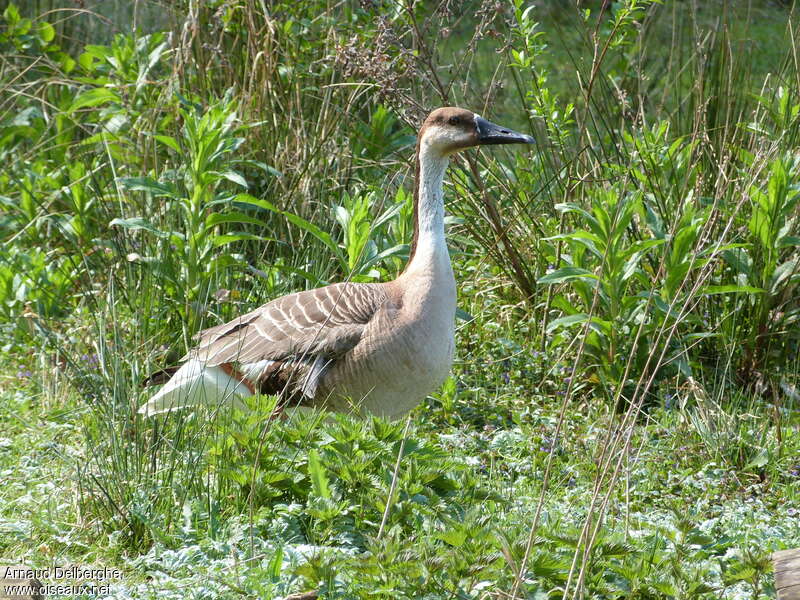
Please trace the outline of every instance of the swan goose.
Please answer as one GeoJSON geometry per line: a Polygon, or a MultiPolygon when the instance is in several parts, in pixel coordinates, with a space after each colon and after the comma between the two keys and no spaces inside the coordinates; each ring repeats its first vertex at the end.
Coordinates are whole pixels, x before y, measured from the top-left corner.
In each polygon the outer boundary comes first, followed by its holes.
{"type": "Polygon", "coordinates": [[[532,143],[534,138],[496,125],[467,110],[454,107],[434,109],[421,126],[417,139],[414,204],[414,234],[408,263],[397,280],[380,283],[339,283],[280,297],[232,321],[198,333],[199,344],[182,359],[183,364],[156,394],[138,410],[148,416],[199,404],[214,406],[226,402],[236,403],[256,393],[283,394],[304,406],[372,414],[393,418],[406,413],[440,385],[448,375],[453,361],[456,285],[445,239],[444,222],[443,179],[451,154],[478,145],[532,143]]]}

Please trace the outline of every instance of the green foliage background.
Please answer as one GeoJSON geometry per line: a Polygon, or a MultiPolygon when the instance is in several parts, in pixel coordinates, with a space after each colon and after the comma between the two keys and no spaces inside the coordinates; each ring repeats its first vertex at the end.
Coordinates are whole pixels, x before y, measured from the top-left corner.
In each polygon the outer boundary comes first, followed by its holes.
{"type": "Polygon", "coordinates": [[[716,598],[775,597],[768,557],[771,550],[800,545],[798,379],[800,253],[798,129],[800,90],[794,4],[774,1],[456,2],[367,1],[363,2],[84,2],[78,6],[42,0],[0,6],[0,332],[0,412],[8,426],[0,438],[0,557],[37,564],[70,561],[120,565],[127,579],[114,585],[114,597],[214,597],[277,597],[311,587],[330,598],[716,598]],[[254,398],[249,412],[178,415],[145,422],[134,412],[149,392],[140,385],[147,375],[184,354],[196,332],[285,293],[341,280],[386,281],[401,272],[411,238],[414,131],[424,114],[438,105],[462,105],[537,137],[532,151],[465,152],[450,168],[446,189],[450,246],[459,286],[458,360],[452,377],[404,423],[299,414],[282,423],[268,420],[274,398],[254,398]]]}

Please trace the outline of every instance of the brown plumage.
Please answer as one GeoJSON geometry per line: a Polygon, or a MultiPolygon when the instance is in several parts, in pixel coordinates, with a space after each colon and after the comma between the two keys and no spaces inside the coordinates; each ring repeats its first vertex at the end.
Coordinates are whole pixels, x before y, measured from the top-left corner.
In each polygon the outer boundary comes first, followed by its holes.
{"type": "Polygon", "coordinates": [[[248,364],[271,361],[261,372],[253,375],[250,380],[261,393],[274,394],[283,392],[288,384],[293,395],[302,391],[310,370],[316,366],[320,371],[319,376],[323,376],[333,364],[358,344],[367,325],[381,307],[391,311],[393,307],[385,306],[390,299],[383,284],[339,283],[320,288],[287,295],[274,300],[228,323],[204,330],[198,335],[199,345],[189,352],[181,361],[197,358],[208,366],[220,366],[237,363],[248,364]]]}

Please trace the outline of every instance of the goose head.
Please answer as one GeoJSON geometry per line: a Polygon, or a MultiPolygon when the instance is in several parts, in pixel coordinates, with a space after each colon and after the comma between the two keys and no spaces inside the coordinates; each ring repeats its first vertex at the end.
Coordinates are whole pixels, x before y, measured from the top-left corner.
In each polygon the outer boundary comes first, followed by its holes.
{"type": "Polygon", "coordinates": [[[419,132],[419,145],[421,151],[426,150],[444,157],[465,149],[482,145],[492,145],[522,143],[530,144],[534,142],[534,138],[495,124],[468,110],[456,107],[443,107],[433,111],[426,119],[419,132]]]}

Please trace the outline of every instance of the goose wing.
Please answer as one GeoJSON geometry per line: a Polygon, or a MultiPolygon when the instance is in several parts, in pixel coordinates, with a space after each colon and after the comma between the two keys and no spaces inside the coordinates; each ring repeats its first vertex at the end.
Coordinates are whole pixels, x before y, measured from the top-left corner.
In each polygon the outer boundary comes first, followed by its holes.
{"type": "Polygon", "coordinates": [[[292,294],[278,298],[230,322],[200,332],[198,345],[182,360],[197,359],[207,366],[223,366],[235,364],[251,382],[256,383],[263,391],[272,393],[281,391],[292,375],[305,396],[312,397],[321,376],[331,363],[352,349],[360,340],[367,324],[389,298],[382,284],[340,283],[316,289],[292,294]]]}

